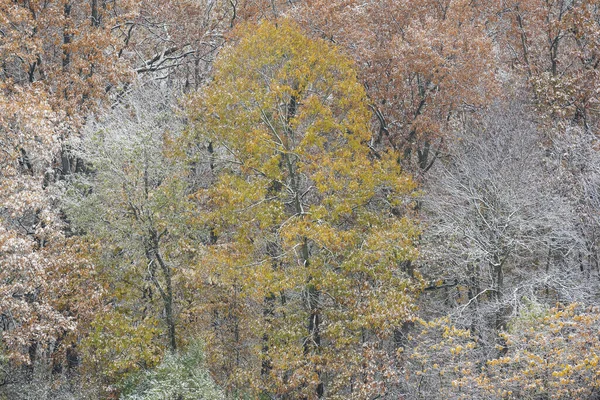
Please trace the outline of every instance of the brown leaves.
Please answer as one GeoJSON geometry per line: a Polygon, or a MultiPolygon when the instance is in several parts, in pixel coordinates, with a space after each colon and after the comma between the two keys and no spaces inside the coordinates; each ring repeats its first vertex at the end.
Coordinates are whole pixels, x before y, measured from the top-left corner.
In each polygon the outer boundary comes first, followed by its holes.
{"type": "Polygon", "coordinates": [[[498,21],[497,26],[502,34],[498,36],[503,62],[512,64],[523,77],[528,78],[535,100],[542,112],[556,120],[570,120],[588,129],[597,129],[599,120],[598,95],[599,54],[600,48],[598,17],[599,10],[592,0],[579,0],[574,2],[529,0],[509,2],[503,10],[498,13],[503,16],[498,21]]]}
{"type": "Polygon", "coordinates": [[[2,170],[0,181],[0,247],[0,311],[2,318],[2,340],[10,355],[21,361],[30,362],[35,353],[26,356],[30,346],[40,352],[54,350],[67,333],[76,329],[76,319],[97,306],[97,287],[89,282],[93,277],[86,274],[89,263],[62,235],[63,223],[55,207],[57,194],[51,184],[55,176],[66,171],[57,172],[56,155],[60,150],[61,140],[75,133],[88,112],[96,109],[107,97],[107,87],[119,85],[127,75],[115,52],[117,38],[110,33],[112,26],[125,12],[106,3],[104,8],[92,9],[93,2],[72,2],[64,0],[42,1],[2,1],[0,5],[0,57],[2,64],[0,75],[0,166],[2,170]],[[89,289],[86,297],[76,290],[78,285],[89,289]],[[91,23],[91,15],[101,19],[103,23],[91,23]]]}
{"type": "Polygon", "coordinates": [[[380,112],[379,134],[375,136],[375,143],[384,141],[394,148],[403,152],[408,164],[425,170],[434,157],[427,149],[431,146],[439,148],[441,138],[448,132],[448,119],[465,109],[481,107],[489,103],[496,91],[495,64],[491,41],[487,34],[482,13],[467,1],[444,2],[424,1],[380,1],[363,4],[351,1],[333,2],[308,2],[299,7],[298,18],[318,35],[339,44],[356,60],[360,74],[375,109],[380,112]]]}

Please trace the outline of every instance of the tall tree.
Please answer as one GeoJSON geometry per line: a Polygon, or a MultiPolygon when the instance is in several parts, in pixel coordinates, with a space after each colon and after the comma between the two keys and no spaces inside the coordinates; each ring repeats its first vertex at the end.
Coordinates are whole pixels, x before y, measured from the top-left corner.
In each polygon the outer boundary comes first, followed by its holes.
{"type": "Polygon", "coordinates": [[[73,232],[87,235],[90,241],[100,243],[95,252],[102,278],[108,285],[107,299],[112,305],[109,311],[96,316],[91,334],[86,343],[92,358],[109,364],[102,366],[101,373],[111,380],[122,377],[144,365],[151,366],[158,361],[164,347],[174,352],[181,341],[177,333],[181,280],[185,274],[186,228],[187,205],[185,192],[187,169],[174,143],[183,128],[169,92],[161,93],[162,88],[147,87],[135,90],[126,97],[121,105],[88,124],[82,138],[71,142],[72,152],[86,164],[86,170],[71,177],[66,188],[64,204],[73,232]]]}
{"type": "Polygon", "coordinates": [[[528,120],[527,114],[511,105],[503,105],[501,110],[492,111],[481,123],[469,122],[459,132],[448,158],[435,169],[436,175],[426,186],[428,193],[424,199],[423,209],[427,224],[423,237],[424,273],[438,283],[429,288],[434,292],[445,294],[445,304],[455,308],[454,315],[460,317],[462,326],[469,328],[481,338],[483,343],[493,348],[496,331],[505,328],[510,315],[518,310],[523,300],[548,297],[551,302],[574,299],[568,297],[578,293],[580,301],[594,289],[585,290],[586,276],[570,266],[575,259],[576,250],[581,244],[576,226],[577,218],[573,209],[557,183],[553,178],[555,160],[548,156],[541,146],[542,138],[534,121],[528,120]]]}
{"type": "MultiPolygon", "coordinates": [[[[256,362],[246,366],[241,359],[236,371],[252,388],[278,397],[319,398],[355,397],[366,398],[385,393],[394,368],[393,330],[414,316],[413,300],[419,288],[417,274],[406,267],[416,254],[413,242],[417,233],[406,207],[415,184],[397,167],[395,152],[377,152],[370,147],[369,112],[364,89],[358,81],[352,62],[323,40],[309,40],[290,22],[282,19],[276,24],[246,25],[237,32],[241,39],[224,53],[216,65],[216,75],[206,93],[200,94],[190,107],[196,119],[196,140],[214,149],[213,163],[219,177],[213,186],[195,193],[200,208],[207,211],[201,222],[212,227],[215,238],[204,259],[211,280],[229,294],[229,302],[241,302],[245,313],[243,319],[235,315],[227,323],[239,325],[229,345],[247,349],[256,362]]],[[[208,350],[227,351],[219,348],[209,339],[208,350]]]]}
{"type": "Polygon", "coordinates": [[[62,140],[72,134],[82,121],[83,114],[98,107],[107,97],[107,89],[118,84],[127,75],[121,63],[116,62],[115,39],[111,31],[112,25],[129,6],[127,2],[117,4],[93,1],[75,2],[58,0],[54,1],[0,1],[0,130],[2,134],[0,141],[0,204],[0,235],[3,248],[1,252],[0,293],[2,328],[2,342],[11,354],[33,362],[39,354],[52,354],[64,332],[74,328],[75,324],[66,311],[57,305],[68,303],[61,292],[64,282],[58,271],[70,264],[76,270],[78,255],[67,256],[71,249],[66,244],[63,230],[64,225],[55,207],[57,194],[49,183],[77,166],[59,156],[62,140]]]}

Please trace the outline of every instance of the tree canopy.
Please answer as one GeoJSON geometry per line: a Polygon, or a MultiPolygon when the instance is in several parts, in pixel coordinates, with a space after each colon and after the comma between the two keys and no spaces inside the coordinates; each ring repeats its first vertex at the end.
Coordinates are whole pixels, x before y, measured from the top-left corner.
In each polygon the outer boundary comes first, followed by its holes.
{"type": "Polygon", "coordinates": [[[600,116],[600,8],[595,0],[380,0],[0,0],[0,399],[201,398],[294,400],[323,399],[592,399],[598,396],[597,361],[600,289],[600,163],[598,140],[600,116]]]}
{"type": "Polygon", "coordinates": [[[410,195],[415,186],[409,177],[402,173],[393,151],[378,152],[370,147],[369,114],[364,90],[358,81],[352,62],[324,41],[307,39],[292,23],[281,21],[277,25],[265,22],[241,28],[239,42],[222,54],[216,65],[218,70],[207,90],[192,103],[192,113],[198,117],[193,141],[203,141],[211,146],[216,179],[212,186],[195,193],[199,208],[206,211],[200,219],[214,230],[215,239],[207,249],[212,279],[231,293],[238,293],[247,308],[248,341],[262,342],[258,356],[261,362],[260,376],[248,377],[250,384],[262,381],[263,390],[332,396],[357,392],[364,396],[373,395],[373,391],[357,379],[364,371],[365,350],[385,352],[384,345],[392,336],[394,328],[414,317],[413,299],[419,288],[418,280],[405,265],[417,256],[413,243],[418,232],[409,215],[410,195]],[[342,368],[339,360],[347,360],[342,368]]]}

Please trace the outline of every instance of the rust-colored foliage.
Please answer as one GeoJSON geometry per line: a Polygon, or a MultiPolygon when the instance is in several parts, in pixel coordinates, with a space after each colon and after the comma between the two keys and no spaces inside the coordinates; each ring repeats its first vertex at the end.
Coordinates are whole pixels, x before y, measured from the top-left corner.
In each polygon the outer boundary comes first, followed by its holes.
{"type": "Polygon", "coordinates": [[[599,121],[598,117],[600,112],[598,92],[600,81],[600,10],[595,0],[578,0],[574,1],[556,0],[549,1],[541,0],[513,1],[498,3],[495,9],[497,17],[498,41],[502,50],[503,63],[512,66],[516,72],[527,79],[532,90],[533,96],[543,111],[557,120],[566,119],[580,124],[587,129],[597,129],[599,121]]]}
{"type": "Polygon", "coordinates": [[[302,3],[291,14],[316,35],[339,45],[356,60],[360,77],[366,88],[377,120],[378,132],[373,139],[375,144],[384,142],[402,153],[406,163],[416,171],[425,172],[435,159],[449,128],[449,121],[461,113],[472,111],[488,104],[497,93],[495,57],[492,48],[492,41],[487,33],[483,13],[471,1],[399,1],[391,0],[364,2],[347,0],[333,1],[310,0],[302,3]]]}

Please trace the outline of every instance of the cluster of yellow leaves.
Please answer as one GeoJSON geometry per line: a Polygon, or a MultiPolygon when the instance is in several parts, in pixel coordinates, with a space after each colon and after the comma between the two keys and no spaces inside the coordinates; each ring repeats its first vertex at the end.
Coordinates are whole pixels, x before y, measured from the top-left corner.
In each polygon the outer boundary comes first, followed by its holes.
{"type": "Polygon", "coordinates": [[[531,318],[523,317],[514,322],[509,332],[502,334],[506,349],[503,357],[489,361],[486,375],[478,378],[478,382],[487,389],[502,396],[498,397],[516,399],[545,397],[555,399],[583,399],[590,398],[600,385],[598,363],[600,356],[600,342],[598,335],[600,324],[600,311],[595,308],[586,308],[578,304],[573,304],[566,306],[558,306],[539,316],[531,318]]]}
{"type": "Polygon", "coordinates": [[[275,25],[267,22],[239,27],[237,44],[225,50],[215,66],[215,77],[207,91],[190,100],[190,110],[197,126],[189,141],[211,142],[215,149],[217,182],[193,195],[203,212],[196,222],[212,229],[217,238],[202,260],[201,278],[228,295],[229,314],[220,299],[211,307],[216,311],[212,324],[219,324],[208,344],[209,359],[216,359],[212,353],[237,355],[237,365],[214,365],[230,372],[228,385],[278,393],[313,397],[322,384],[329,398],[345,397],[351,387],[358,399],[384,392],[388,381],[381,377],[393,375],[393,348],[388,344],[394,330],[415,315],[414,299],[420,288],[419,277],[401,266],[416,258],[415,239],[419,233],[407,211],[415,185],[397,164],[398,154],[370,150],[369,112],[365,92],[356,75],[353,63],[324,41],[307,39],[291,22],[282,19],[275,25]],[[223,332],[231,332],[232,341],[211,348],[223,332]],[[358,379],[370,368],[372,381],[358,379]],[[250,363],[242,354],[249,354],[255,361],[250,363]]]}
{"type": "Polygon", "coordinates": [[[537,399],[541,398],[558,399],[589,399],[600,385],[598,363],[600,359],[600,341],[598,334],[600,323],[600,313],[598,309],[573,304],[566,306],[561,305],[546,311],[528,310],[511,321],[509,331],[499,334],[499,343],[496,359],[480,353],[477,341],[468,330],[456,328],[447,318],[428,322],[420,321],[421,326],[404,353],[406,380],[415,395],[430,398],[442,398],[537,399]]]}
{"type": "Polygon", "coordinates": [[[98,314],[90,326],[89,331],[81,343],[82,353],[84,357],[84,371],[91,376],[99,376],[106,382],[113,382],[125,379],[130,373],[135,372],[142,368],[151,368],[157,365],[162,358],[164,349],[161,343],[157,338],[161,330],[158,326],[158,322],[155,318],[149,317],[143,321],[135,323],[132,318],[117,311],[112,310],[106,313],[98,314]]]}
{"type": "Polygon", "coordinates": [[[478,371],[476,359],[473,355],[477,348],[477,342],[468,329],[457,328],[447,317],[430,321],[418,320],[415,333],[409,336],[406,348],[401,354],[404,362],[404,378],[408,388],[415,397],[428,398],[462,398],[461,392],[465,391],[465,399],[474,394],[470,380],[478,371]],[[463,390],[463,388],[470,388],[470,390],[463,390]]]}

